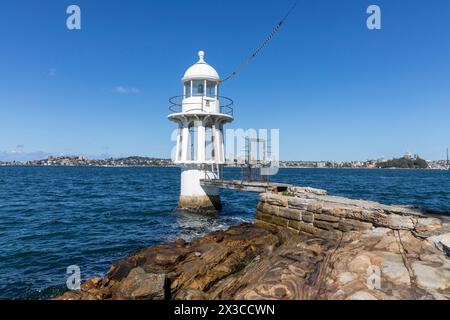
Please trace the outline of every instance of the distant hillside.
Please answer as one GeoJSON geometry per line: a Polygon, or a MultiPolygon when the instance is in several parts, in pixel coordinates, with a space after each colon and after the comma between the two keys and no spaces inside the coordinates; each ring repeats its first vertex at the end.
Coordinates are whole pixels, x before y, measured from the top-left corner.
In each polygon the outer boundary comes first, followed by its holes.
{"type": "Polygon", "coordinates": [[[396,158],[384,162],[380,162],[376,165],[380,168],[392,168],[413,169],[425,169],[429,168],[427,162],[419,157],[413,158],[409,158],[404,157],[400,158],[396,158]]]}

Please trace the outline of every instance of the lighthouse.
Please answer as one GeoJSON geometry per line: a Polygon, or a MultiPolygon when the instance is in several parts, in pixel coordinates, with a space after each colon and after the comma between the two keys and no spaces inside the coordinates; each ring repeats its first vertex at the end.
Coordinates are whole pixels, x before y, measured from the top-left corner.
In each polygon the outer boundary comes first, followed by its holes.
{"type": "Polygon", "coordinates": [[[223,129],[225,124],[233,121],[233,100],[218,95],[221,81],[217,71],[205,61],[205,55],[204,51],[198,51],[199,60],[186,71],[182,79],[183,90],[181,95],[169,99],[169,114],[168,119],[178,124],[175,153],[173,157],[174,161],[181,169],[181,185],[178,209],[199,213],[209,213],[219,211],[221,207],[219,190],[212,186],[204,186],[201,181],[221,179],[225,162],[224,149],[224,138],[223,129]]]}

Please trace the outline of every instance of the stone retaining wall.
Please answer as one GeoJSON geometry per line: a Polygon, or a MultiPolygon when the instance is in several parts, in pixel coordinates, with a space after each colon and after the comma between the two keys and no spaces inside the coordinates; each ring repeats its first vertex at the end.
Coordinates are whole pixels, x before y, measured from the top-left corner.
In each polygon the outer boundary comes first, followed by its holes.
{"type": "Polygon", "coordinates": [[[324,238],[331,239],[338,239],[343,232],[368,230],[377,227],[384,227],[396,230],[409,230],[424,238],[434,235],[442,226],[441,220],[434,218],[426,217],[421,210],[403,206],[388,206],[369,201],[353,200],[346,198],[327,195],[326,191],[310,188],[294,187],[283,193],[264,193],[260,195],[260,201],[257,207],[256,220],[288,228],[297,233],[302,232],[324,238]]]}

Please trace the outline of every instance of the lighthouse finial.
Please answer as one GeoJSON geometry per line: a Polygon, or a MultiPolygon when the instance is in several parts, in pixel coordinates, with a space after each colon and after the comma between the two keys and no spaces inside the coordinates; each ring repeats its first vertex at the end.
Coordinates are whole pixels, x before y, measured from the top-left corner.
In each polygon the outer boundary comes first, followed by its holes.
{"type": "Polygon", "coordinates": [[[204,62],[205,52],[201,50],[201,51],[198,52],[199,60],[200,58],[199,62],[204,62]]]}

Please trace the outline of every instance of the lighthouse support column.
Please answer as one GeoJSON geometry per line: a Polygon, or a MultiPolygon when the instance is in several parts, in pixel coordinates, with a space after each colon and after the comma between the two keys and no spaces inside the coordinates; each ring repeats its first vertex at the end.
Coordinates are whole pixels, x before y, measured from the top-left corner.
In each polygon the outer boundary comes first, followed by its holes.
{"type": "Polygon", "coordinates": [[[188,121],[184,121],[183,124],[183,126],[181,130],[181,161],[187,161],[188,159],[189,139],[189,125],[188,121]]]}
{"type": "Polygon", "coordinates": [[[204,162],[206,157],[205,156],[205,128],[204,124],[202,120],[200,120],[195,122],[195,125],[197,129],[197,138],[198,144],[197,149],[198,153],[197,156],[197,160],[200,162],[204,162]]]}
{"type": "Polygon", "coordinates": [[[179,203],[178,208],[184,210],[197,213],[214,213],[221,209],[221,205],[219,191],[217,188],[209,187],[203,187],[200,181],[206,177],[216,175],[210,170],[212,169],[206,167],[202,168],[199,165],[193,164],[191,165],[183,165],[181,168],[181,186],[179,203]]]}
{"type": "Polygon", "coordinates": [[[221,125],[220,123],[216,123],[213,130],[214,132],[214,141],[215,147],[214,145],[215,155],[215,159],[216,163],[221,164],[224,162],[223,157],[223,140],[222,136],[221,125]]]}
{"type": "Polygon", "coordinates": [[[175,162],[177,162],[181,160],[181,156],[180,156],[182,136],[182,129],[183,127],[181,123],[180,123],[177,130],[176,144],[176,148],[174,158],[175,162]]]}

